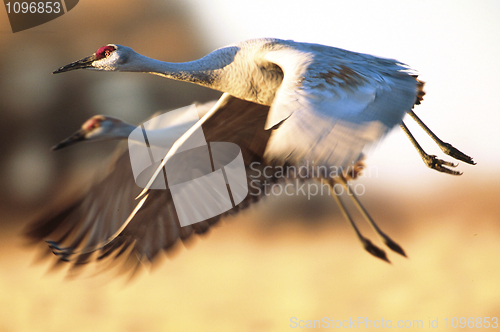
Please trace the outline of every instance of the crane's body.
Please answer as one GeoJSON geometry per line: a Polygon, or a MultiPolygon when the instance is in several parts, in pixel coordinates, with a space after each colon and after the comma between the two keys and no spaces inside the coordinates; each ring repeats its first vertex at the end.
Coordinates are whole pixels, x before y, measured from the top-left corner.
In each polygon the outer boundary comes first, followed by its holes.
{"type": "MultiPolygon", "coordinates": [[[[471,158],[436,137],[412,111],[413,106],[420,103],[424,95],[423,84],[409,67],[395,60],[381,58],[322,45],[275,39],[256,39],[221,48],[198,60],[184,63],[172,63],[155,60],[139,54],[125,46],[109,44],[98,49],[96,53],[58,69],[54,74],[77,69],[88,69],[106,71],[143,72],[200,85],[224,92],[219,101],[197,122],[176,141],[165,157],[150,182],[161,172],[162,168],[198,128],[202,127],[208,141],[226,141],[238,144],[244,153],[246,168],[255,159],[263,166],[290,165],[296,167],[318,167],[319,172],[312,172],[317,178],[326,180],[332,188],[335,181],[349,190],[345,170],[356,167],[364,157],[363,151],[397,125],[401,126],[421,155],[428,166],[442,172],[456,175],[461,174],[443,166],[457,166],[425,154],[402,121],[408,112],[438,144],[444,152],[467,163],[474,164],[471,158]]],[[[134,218],[138,224],[144,220],[139,215],[151,216],[152,210],[159,214],[156,218],[165,219],[165,213],[158,205],[160,200],[147,188],[138,196],[144,196],[119,230],[121,234],[130,234],[132,240],[145,241],[134,230],[134,218]]],[[[93,251],[106,249],[105,256],[124,242],[124,238],[100,236],[92,239],[83,249],[80,256],[93,251]]],[[[374,245],[360,233],[339,198],[334,194],[335,198],[365,249],[376,257],[388,261],[385,252],[374,245]]],[[[355,196],[351,196],[358,208],[385,244],[393,251],[405,256],[404,250],[380,230],[355,196]]],[[[54,251],[65,259],[72,255],[80,242],[76,241],[64,249],[55,242],[50,242],[54,251]]],[[[88,228],[81,231],[77,241],[85,237],[88,228]]],[[[53,231],[59,225],[49,220],[48,224],[53,231]]],[[[46,234],[41,225],[34,234],[46,234]]],[[[179,226],[175,233],[181,238],[182,231],[179,226]]],[[[138,248],[139,254],[150,251],[138,248]]],[[[102,234],[112,235],[109,229],[102,234]]],[[[107,137],[102,131],[98,136],[107,137]]],[[[206,230],[206,224],[199,229],[206,230]]]]}

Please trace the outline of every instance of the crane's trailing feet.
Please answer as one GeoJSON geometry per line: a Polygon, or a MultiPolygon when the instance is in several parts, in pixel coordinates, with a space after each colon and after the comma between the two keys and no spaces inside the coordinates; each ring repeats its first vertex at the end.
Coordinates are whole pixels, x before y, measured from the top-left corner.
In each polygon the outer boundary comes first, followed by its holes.
{"type": "MultiPolygon", "coordinates": [[[[403,121],[400,126],[412,143],[424,162],[428,167],[444,173],[455,175],[461,175],[462,173],[443,166],[455,167],[459,165],[439,159],[434,155],[430,155],[426,153],[410,132],[403,121]]],[[[463,153],[448,143],[444,142],[436,136],[413,111],[407,112],[427,134],[431,137],[444,153],[456,159],[472,165],[476,164],[471,157],[463,153]]]]}

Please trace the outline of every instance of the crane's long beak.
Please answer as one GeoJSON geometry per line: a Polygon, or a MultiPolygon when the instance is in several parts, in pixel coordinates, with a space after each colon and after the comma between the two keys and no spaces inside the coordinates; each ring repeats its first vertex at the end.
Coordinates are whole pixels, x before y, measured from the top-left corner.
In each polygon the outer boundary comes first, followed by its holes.
{"type": "Polygon", "coordinates": [[[82,141],[86,139],[86,135],[87,131],[83,129],[80,129],[73,134],[56,145],[52,147],[52,150],[57,150],[74,144],[80,141],[82,141]]]}
{"type": "Polygon", "coordinates": [[[79,69],[83,69],[91,67],[93,67],[92,64],[96,59],[96,55],[94,54],[92,55],[84,58],[69,64],[60,68],[53,72],[53,74],[56,74],[68,71],[79,69]]]}

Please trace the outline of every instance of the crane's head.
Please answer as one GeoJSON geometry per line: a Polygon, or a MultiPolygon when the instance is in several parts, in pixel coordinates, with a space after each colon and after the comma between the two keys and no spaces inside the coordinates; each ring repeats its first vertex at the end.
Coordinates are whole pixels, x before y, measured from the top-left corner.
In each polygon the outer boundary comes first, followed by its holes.
{"type": "Polygon", "coordinates": [[[88,69],[108,71],[116,71],[125,69],[130,55],[135,53],[132,49],[124,46],[112,44],[108,44],[108,45],[101,47],[92,55],[79,60],[62,67],[61,67],[52,73],[55,74],[78,69],[88,69]]]}
{"type": "Polygon", "coordinates": [[[100,115],[96,115],[85,122],[80,129],[70,136],[53,147],[52,150],[57,150],[74,144],[81,141],[94,141],[127,138],[129,135],[136,127],[126,123],[119,119],[107,116],[100,115]]]}

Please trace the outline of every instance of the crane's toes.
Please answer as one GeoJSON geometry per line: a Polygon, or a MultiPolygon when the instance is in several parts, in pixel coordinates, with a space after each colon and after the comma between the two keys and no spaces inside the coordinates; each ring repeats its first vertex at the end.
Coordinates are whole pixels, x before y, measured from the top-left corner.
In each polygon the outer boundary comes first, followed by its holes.
{"type": "Polygon", "coordinates": [[[477,164],[473,161],[473,158],[463,153],[448,143],[443,143],[440,147],[443,152],[448,155],[458,160],[460,160],[469,164],[473,165],[477,164]]]}
{"type": "Polygon", "coordinates": [[[385,236],[384,238],[384,242],[387,247],[388,247],[393,251],[405,257],[407,257],[403,248],[391,239],[389,237],[385,236]]]}
{"type": "Polygon", "coordinates": [[[381,249],[376,246],[369,240],[365,238],[362,239],[364,249],[374,256],[383,260],[389,263],[391,263],[387,257],[385,251],[381,249]]]}
{"type": "Polygon", "coordinates": [[[446,167],[445,166],[455,167],[458,165],[456,164],[439,159],[434,155],[428,155],[423,158],[423,159],[426,165],[430,168],[437,170],[437,171],[453,175],[461,175],[462,173],[463,172],[456,171],[446,167]]]}

